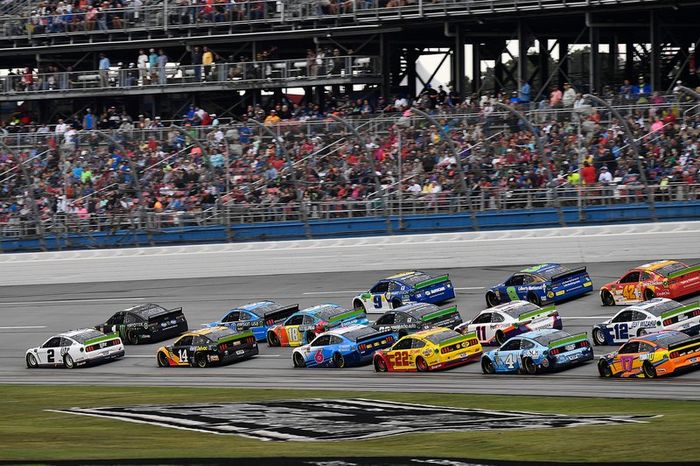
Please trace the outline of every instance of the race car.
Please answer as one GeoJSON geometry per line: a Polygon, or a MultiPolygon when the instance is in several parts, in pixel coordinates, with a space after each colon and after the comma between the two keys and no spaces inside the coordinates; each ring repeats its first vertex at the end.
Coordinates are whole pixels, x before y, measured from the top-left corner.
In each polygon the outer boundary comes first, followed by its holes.
{"type": "Polygon", "coordinates": [[[369,291],[357,296],[353,299],[353,307],[381,311],[397,308],[409,302],[421,302],[438,304],[455,298],[455,291],[448,275],[433,277],[424,272],[418,271],[410,271],[393,275],[382,280],[375,284],[369,291]]]}
{"type": "Polygon", "coordinates": [[[187,366],[203,368],[212,365],[222,365],[248,359],[258,354],[258,345],[251,331],[238,332],[227,327],[220,326],[197,330],[183,335],[171,345],[159,347],[156,356],[157,362],[160,367],[187,366]]]}
{"type": "Polygon", "coordinates": [[[272,301],[262,301],[247,304],[232,309],[218,321],[205,324],[202,327],[214,327],[222,325],[238,331],[242,331],[250,329],[258,342],[266,340],[267,332],[271,326],[278,324],[299,310],[298,304],[284,306],[272,301]]]}
{"type": "Polygon", "coordinates": [[[25,360],[28,368],[47,367],[65,367],[70,369],[85,365],[114,360],[123,357],[125,353],[122,341],[117,333],[106,334],[94,329],[80,329],[59,334],[50,338],[40,347],[31,348],[26,351],[25,360]]]}
{"type": "Polygon", "coordinates": [[[700,364],[700,336],[691,337],[684,333],[671,330],[668,330],[633,338],[621,346],[618,351],[602,356],[598,362],[598,369],[601,377],[642,377],[651,378],[671,374],[682,369],[688,369],[700,364]]]}
{"type": "Polygon", "coordinates": [[[375,329],[383,331],[386,330],[397,331],[399,338],[413,332],[435,327],[443,327],[452,328],[462,323],[462,319],[456,306],[443,309],[439,309],[436,305],[425,303],[409,303],[392,310],[386,312],[372,325],[375,329]]]}
{"type": "Polygon", "coordinates": [[[270,346],[298,346],[309,343],[315,339],[317,335],[336,327],[347,326],[354,324],[367,325],[369,322],[365,313],[362,309],[350,310],[335,304],[323,304],[301,310],[293,314],[282,323],[269,328],[267,334],[267,341],[270,346]]]}
{"type": "Polygon", "coordinates": [[[487,306],[489,307],[515,300],[527,300],[539,306],[545,303],[555,303],[562,300],[576,297],[592,291],[593,287],[591,279],[587,272],[585,267],[570,269],[559,264],[548,263],[530,267],[513,274],[505,281],[489,289],[485,295],[487,306]]]}
{"type": "Polygon", "coordinates": [[[390,331],[378,331],[366,325],[351,325],[323,333],[317,337],[310,343],[294,349],[292,355],[294,367],[334,367],[339,368],[369,364],[375,351],[390,347],[396,340],[395,334],[390,331]]]}
{"type": "Polygon", "coordinates": [[[640,304],[625,307],[610,319],[594,326],[592,333],[594,345],[612,345],[626,342],[630,337],[639,336],[663,330],[673,330],[682,331],[690,335],[698,334],[700,330],[700,301],[686,305],[666,298],[655,298],[640,304]]]}
{"type": "Polygon", "coordinates": [[[407,372],[412,371],[425,372],[446,369],[466,364],[479,359],[483,351],[482,347],[474,333],[466,334],[461,334],[447,328],[438,327],[411,334],[402,338],[388,350],[377,351],[374,356],[374,367],[376,372],[407,372]]]}
{"type": "Polygon", "coordinates": [[[650,300],[656,297],[675,299],[687,295],[700,292],[700,264],[689,266],[684,263],[673,260],[663,260],[642,265],[629,271],[619,279],[603,286],[600,291],[601,302],[605,306],[632,304],[650,300]]]}
{"type": "Polygon", "coordinates": [[[490,351],[484,354],[481,359],[482,372],[486,374],[505,373],[517,373],[533,375],[541,372],[558,370],[568,368],[594,359],[592,348],[586,333],[572,335],[562,330],[550,329],[543,329],[525,333],[510,339],[498,349],[490,351]]]}
{"type": "Polygon", "coordinates": [[[542,308],[530,302],[518,300],[493,307],[482,311],[471,321],[459,325],[454,329],[461,333],[475,332],[483,345],[501,345],[513,336],[534,330],[547,328],[562,329],[562,320],[554,305],[547,306],[542,308]]]}
{"type": "Polygon", "coordinates": [[[147,343],[161,341],[179,335],[188,330],[188,324],[181,307],[168,310],[156,304],[150,303],[137,305],[116,313],[104,323],[94,326],[98,330],[104,332],[118,332],[120,336],[126,343],[131,344],[147,343]]]}

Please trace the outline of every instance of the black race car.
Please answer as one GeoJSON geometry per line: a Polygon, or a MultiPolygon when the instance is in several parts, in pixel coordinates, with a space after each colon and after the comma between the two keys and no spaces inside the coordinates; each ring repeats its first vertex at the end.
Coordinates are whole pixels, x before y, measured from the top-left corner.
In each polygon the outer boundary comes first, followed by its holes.
{"type": "Polygon", "coordinates": [[[258,354],[258,346],[252,331],[237,332],[227,327],[210,327],[187,333],[182,336],[171,345],[160,347],[157,352],[157,362],[160,367],[185,366],[191,366],[203,368],[212,365],[222,365],[248,359],[258,354]]]}
{"type": "Polygon", "coordinates": [[[398,333],[400,338],[411,333],[435,327],[445,327],[452,329],[463,322],[456,306],[440,309],[436,305],[427,303],[410,303],[386,312],[372,325],[375,329],[381,331],[390,330],[398,333]]]}
{"type": "Polygon", "coordinates": [[[117,312],[104,323],[94,327],[105,333],[118,332],[125,343],[134,344],[161,341],[179,335],[188,330],[188,324],[181,308],[166,309],[156,304],[150,303],[133,306],[125,310],[117,312]]]}

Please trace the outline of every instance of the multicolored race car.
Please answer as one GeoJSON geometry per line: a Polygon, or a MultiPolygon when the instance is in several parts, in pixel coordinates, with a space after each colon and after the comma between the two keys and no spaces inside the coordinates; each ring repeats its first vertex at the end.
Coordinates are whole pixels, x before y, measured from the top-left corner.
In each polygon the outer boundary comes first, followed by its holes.
{"type": "Polygon", "coordinates": [[[315,339],[317,335],[333,328],[355,324],[365,325],[369,324],[366,314],[362,309],[349,310],[336,304],[322,304],[301,310],[293,314],[282,323],[269,328],[267,334],[267,341],[270,346],[298,346],[309,343],[315,339]]]}
{"type": "Polygon", "coordinates": [[[438,304],[455,298],[455,291],[448,275],[433,277],[425,272],[417,271],[410,271],[393,275],[376,283],[369,291],[355,297],[353,301],[353,307],[368,310],[381,310],[394,309],[410,302],[421,302],[438,304]]]}
{"type": "Polygon", "coordinates": [[[619,350],[601,357],[598,363],[598,369],[601,377],[640,377],[653,378],[670,374],[683,369],[688,369],[700,365],[700,336],[691,337],[684,333],[676,331],[668,330],[631,339],[619,348],[619,350]]]}
{"type": "Polygon", "coordinates": [[[466,334],[461,334],[447,328],[438,327],[413,333],[402,338],[388,350],[377,351],[374,356],[374,367],[376,372],[410,372],[414,371],[423,372],[446,369],[466,364],[479,359],[483,351],[482,347],[474,333],[466,334]]]}
{"type": "Polygon", "coordinates": [[[600,291],[601,303],[606,306],[632,304],[650,300],[656,297],[662,297],[674,299],[687,295],[700,292],[700,264],[689,266],[682,262],[673,260],[663,260],[642,265],[629,271],[619,279],[603,286],[600,291]]]}
{"type": "Polygon", "coordinates": [[[182,366],[187,366],[203,368],[212,365],[222,365],[247,359],[258,354],[258,345],[251,331],[237,332],[227,327],[219,326],[189,332],[179,338],[171,345],[159,347],[156,357],[159,367],[182,366]]]}
{"type": "Polygon", "coordinates": [[[390,331],[379,331],[364,325],[351,325],[326,332],[318,336],[310,343],[294,349],[292,355],[294,367],[334,367],[339,368],[369,364],[375,351],[390,347],[396,340],[395,334],[390,331]]]}
{"type": "Polygon", "coordinates": [[[612,345],[626,342],[629,338],[644,335],[662,330],[673,330],[682,331],[690,335],[694,335],[700,333],[700,301],[686,305],[666,298],[655,298],[640,304],[625,307],[610,319],[594,326],[592,334],[594,343],[598,345],[612,345]]]}
{"type": "Polygon", "coordinates": [[[486,301],[488,308],[503,303],[518,300],[526,300],[538,305],[545,303],[555,302],[580,296],[593,290],[592,281],[586,270],[586,267],[571,269],[559,264],[548,263],[534,266],[524,269],[512,275],[505,281],[489,289],[486,294],[486,301]]]}
{"type": "Polygon", "coordinates": [[[586,333],[571,335],[565,331],[552,329],[545,329],[526,333],[510,339],[498,349],[487,352],[481,358],[482,371],[486,374],[505,373],[517,373],[533,375],[541,372],[565,369],[594,359],[593,351],[586,333]]]}
{"type": "Polygon", "coordinates": [[[116,313],[109,318],[105,323],[97,325],[96,329],[104,333],[117,332],[126,343],[133,344],[157,342],[179,335],[188,330],[188,324],[181,307],[172,309],[166,309],[158,304],[149,303],[140,304],[116,313]]]}
{"type": "Polygon", "coordinates": [[[243,305],[232,309],[218,321],[204,324],[203,327],[214,327],[222,325],[237,331],[251,330],[257,341],[265,341],[267,337],[267,332],[271,326],[279,324],[294,313],[299,311],[299,304],[289,305],[281,305],[273,301],[266,300],[243,305]]]}
{"type": "Polygon", "coordinates": [[[25,356],[27,368],[48,367],[65,367],[70,369],[85,365],[114,360],[123,357],[125,353],[122,341],[117,333],[106,334],[94,329],[81,329],[67,332],[51,337],[39,347],[27,349],[25,356]]]}
{"type": "Polygon", "coordinates": [[[456,326],[455,330],[461,333],[475,332],[483,345],[502,345],[510,338],[519,334],[534,330],[547,328],[562,329],[562,320],[554,305],[547,306],[542,308],[528,301],[515,301],[503,304],[481,311],[472,321],[456,326]]]}
{"type": "Polygon", "coordinates": [[[436,305],[425,303],[409,303],[392,310],[385,312],[372,326],[376,329],[382,331],[390,330],[398,333],[399,338],[411,333],[422,330],[435,327],[442,327],[453,328],[462,323],[462,319],[456,306],[443,309],[439,309],[436,305]]]}

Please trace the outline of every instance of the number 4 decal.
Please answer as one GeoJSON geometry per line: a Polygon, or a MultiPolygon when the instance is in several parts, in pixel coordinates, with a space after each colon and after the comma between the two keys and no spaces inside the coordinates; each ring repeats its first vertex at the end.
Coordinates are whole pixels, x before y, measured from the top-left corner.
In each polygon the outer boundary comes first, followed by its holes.
{"type": "Polygon", "coordinates": [[[509,353],[506,357],[505,361],[504,362],[507,366],[509,369],[513,369],[515,365],[516,359],[514,354],[513,353],[509,353]]]}

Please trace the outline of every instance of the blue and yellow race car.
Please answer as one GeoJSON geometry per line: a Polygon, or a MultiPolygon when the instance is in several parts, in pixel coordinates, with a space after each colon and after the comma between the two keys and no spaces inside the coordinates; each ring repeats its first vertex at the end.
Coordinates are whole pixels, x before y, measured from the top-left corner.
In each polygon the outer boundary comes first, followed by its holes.
{"type": "Polygon", "coordinates": [[[516,300],[527,300],[539,306],[564,300],[579,296],[593,291],[592,281],[585,267],[571,269],[559,264],[548,263],[527,268],[513,274],[505,281],[489,289],[486,294],[486,302],[488,307],[516,300]]]}
{"type": "Polygon", "coordinates": [[[410,302],[420,302],[438,304],[455,298],[455,290],[447,274],[435,277],[420,271],[411,271],[396,274],[379,281],[368,291],[357,296],[353,300],[353,307],[379,311],[394,309],[410,302]]]}
{"type": "Polygon", "coordinates": [[[280,323],[300,309],[298,304],[284,306],[272,301],[267,300],[258,302],[250,303],[229,310],[221,319],[222,320],[201,325],[206,328],[220,326],[225,326],[240,332],[247,330],[251,330],[257,341],[265,341],[269,328],[280,323]]]}
{"type": "Polygon", "coordinates": [[[270,327],[267,332],[267,341],[270,346],[298,346],[309,343],[322,333],[334,328],[348,326],[356,324],[363,325],[369,324],[366,313],[361,309],[350,310],[335,304],[322,304],[301,310],[293,314],[281,323],[270,327]]]}
{"type": "Polygon", "coordinates": [[[487,352],[481,358],[482,371],[486,374],[505,373],[517,373],[533,375],[542,372],[563,369],[594,359],[593,350],[586,333],[572,335],[561,330],[549,329],[544,329],[525,333],[510,339],[498,349],[487,352]]]}
{"type": "Polygon", "coordinates": [[[352,325],[321,334],[310,343],[294,349],[292,356],[294,367],[333,367],[340,368],[368,364],[372,361],[375,351],[391,347],[397,339],[395,334],[390,331],[378,331],[369,326],[361,325],[352,325]]]}

